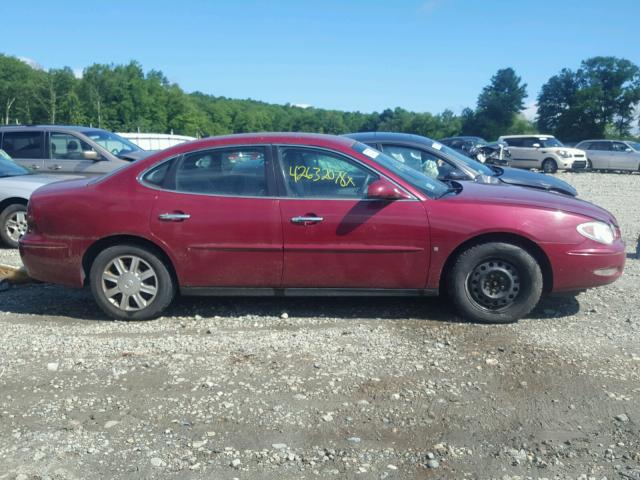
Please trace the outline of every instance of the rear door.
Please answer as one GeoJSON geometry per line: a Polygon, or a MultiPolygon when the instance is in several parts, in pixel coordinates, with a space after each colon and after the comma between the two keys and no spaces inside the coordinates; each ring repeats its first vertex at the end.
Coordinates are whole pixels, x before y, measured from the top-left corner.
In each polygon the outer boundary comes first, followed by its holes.
{"type": "Polygon", "coordinates": [[[28,129],[30,130],[16,130],[18,131],[9,130],[4,132],[2,140],[2,149],[17,163],[34,172],[40,172],[44,169],[45,149],[44,131],[40,130],[28,129]]]}
{"type": "Polygon", "coordinates": [[[172,160],[170,166],[160,165],[143,177],[143,183],[158,190],[156,200],[150,218],[151,231],[174,255],[182,287],[262,287],[277,288],[281,285],[283,253],[282,230],[278,200],[272,195],[275,191],[268,147],[253,146],[209,149],[190,153],[172,160]]]}
{"type": "Polygon", "coordinates": [[[508,144],[511,155],[511,166],[517,168],[530,168],[538,166],[537,161],[536,163],[534,154],[535,150],[531,145],[535,142],[530,141],[526,138],[505,138],[504,141],[508,144]]]}
{"type": "Polygon", "coordinates": [[[283,287],[295,288],[384,289],[425,289],[429,259],[429,232],[427,215],[422,203],[416,199],[392,201],[366,199],[367,185],[381,177],[376,172],[352,158],[333,151],[309,147],[283,146],[278,148],[282,186],[284,190],[280,205],[284,238],[284,260],[283,287]]]}

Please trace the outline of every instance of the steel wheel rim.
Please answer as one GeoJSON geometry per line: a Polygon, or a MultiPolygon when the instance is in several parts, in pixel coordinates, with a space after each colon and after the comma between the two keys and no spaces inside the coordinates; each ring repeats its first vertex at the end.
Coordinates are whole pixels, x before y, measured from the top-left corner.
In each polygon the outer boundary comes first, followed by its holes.
{"type": "Polygon", "coordinates": [[[496,259],[485,260],[478,264],[467,277],[466,286],[467,291],[473,301],[482,308],[493,312],[497,312],[509,308],[516,300],[521,290],[521,285],[520,274],[517,268],[507,261],[496,259]]]}
{"type": "Polygon", "coordinates": [[[16,242],[18,241],[20,237],[27,233],[27,229],[26,212],[22,211],[17,211],[12,214],[8,219],[5,225],[5,230],[8,237],[12,240],[16,242]]]}
{"type": "Polygon", "coordinates": [[[136,255],[121,255],[110,261],[106,266],[101,276],[101,287],[106,299],[115,307],[124,311],[139,311],[149,306],[157,296],[158,290],[158,276],[154,269],[147,261],[136,255]]]}

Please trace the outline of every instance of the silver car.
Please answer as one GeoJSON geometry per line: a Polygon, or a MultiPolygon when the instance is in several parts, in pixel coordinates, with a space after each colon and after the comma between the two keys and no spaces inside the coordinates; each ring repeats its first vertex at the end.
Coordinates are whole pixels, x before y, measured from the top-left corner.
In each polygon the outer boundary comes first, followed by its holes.
{"type": "Polygon", "coordinates": [[[588,160],[588,168],[599,170],[613,170],[640,171],[640,143],[631,141],[597,139],[595,140],[585,140],[578,143],[576,148],[586,151],[588,160]]]}
{"type": "Polygon", "coordinates": [[[10,157],[2,150],[0,150],[0,243],[13,248],[17,248],[19,239],[27,230],[26,214],[27,204],[32,192],[41,186],[57,181],[81,177],[68,175],[41,175],[31,174],[28,170],[12,161],[10,157]]]}

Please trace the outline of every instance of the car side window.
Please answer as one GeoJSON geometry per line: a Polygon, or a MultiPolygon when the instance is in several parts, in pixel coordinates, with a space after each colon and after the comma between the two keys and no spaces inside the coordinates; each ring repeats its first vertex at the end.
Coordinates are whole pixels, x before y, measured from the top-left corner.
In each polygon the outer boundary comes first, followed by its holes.
{"type": "Polygon", "coordinates": [[[2,149],[14,159],[44,159],[44,143],[43,138],[45,134],[41,131],[23,131],[19,132],[4,132],[3,139],[2,149]]]}
{"type": "Polygon", "coordinates": [[[185,155],[178,163],[175,174],[175,190],[182,192],[215,195],[250,197],[268,196],[267,187],[265,157],[265,148],[252,146],[229,149],[215,149],[196,152],[185,155]]]}
{"type": "Polygon", "coordinates": [[[592,142],[585,142],[577,145],[576,144],[576,148],[583,150],[590,150],[592,145],[592,142]]]}
{"type": "Polygon", "coordinates": [[[94,151],[90,145],[84,141],[73,135],[64,133],[58,133],[52,132],[50,135],[50,139],[49,143],[50,147],[50,158],[57,160],[85,160],[84,152],[94,151]]]}
{"type": "Polygon", "coordinates": [[[625,144],[621,142],[613,142],[613,151],[620,152],[625,152],[631,147],[629,147],[625,144]]]}
{"type": "Polygon", "coordinates": [[[295,147],[284,147],[279,150],[286,189],[288,196],[302,198],[319,198],[352,199],[366,198],[368,185],[379,178],[378,174],[338,154],[318,149],[295,147]]]}
{"type": "Polygon", "coordinates": [[[522,144],[521,146],[525,148],[534,148],[534,144],[542,145],[543,143],[540,139],[533,137],[528,137],[523,139],[522,140],[522,144]]]}
{"type": "Polygon", "coordinates": [[[164,186],[167,175],[174,160],[174,158],[155,167],[146,173],[142,178],[143,181],[150,184],[161,187],[164,186]]]}
{"type": "Polygon", "coordinates": [[[523,138],[508,138],[504,140],[510,148],[511,147],[522,147],[523,145],[523,138]]]}
{"type": "Polygon", "coordinates": [[[431,153],[419,149],[397,145],[386,145],[382,144],[382,152],[404,164],[433,178],[437,178],[445,173],[444,170],[450,171],[451,167],[445,162],[431,153]]]}
{"type": "Polygon", "coordinates": [[[591,146],[591,150],[606,151],[610,151],[611,149],[611,142],[604,141],[600,141],[598,142],[593,142],[591,146]]]}

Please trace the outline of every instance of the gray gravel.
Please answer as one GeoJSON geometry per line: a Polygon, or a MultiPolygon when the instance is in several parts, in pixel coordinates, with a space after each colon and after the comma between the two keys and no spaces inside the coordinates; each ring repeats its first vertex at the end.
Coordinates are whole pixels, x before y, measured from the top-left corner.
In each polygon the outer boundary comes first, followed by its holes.
{"type": "MultiPolygon", "coordinates": [[[[0,479],[196,478],[211,479],[355,478],[640,479],[640,300],[639,291],[640,261],[631,258],[640,229],[640,175],[558,174],[577,187],[582,197],[610,209],[621,223],[630,256],[624,277],[613,285],[581,294],[575,299],[545,299],[529,317],[512,326],[486,326],[463,323],[438,299],[179,299],[165,317],[148,323],[106,322],[88,293],[45,284],[16,287],[0,295],[0,479]]],[[[0,263],[21,264],[16,251],[0,250],[0,263]]]]}

